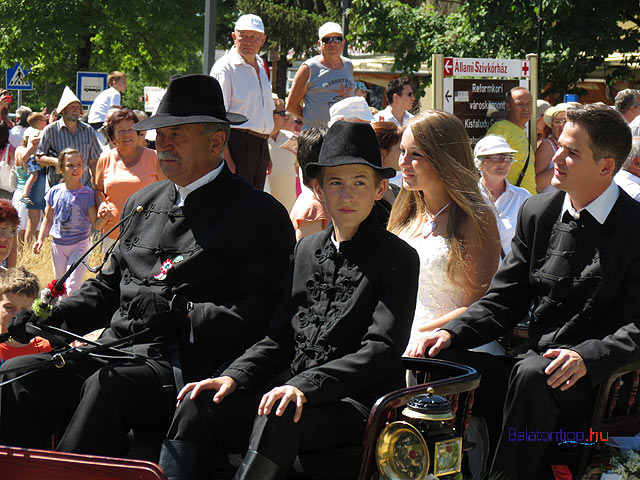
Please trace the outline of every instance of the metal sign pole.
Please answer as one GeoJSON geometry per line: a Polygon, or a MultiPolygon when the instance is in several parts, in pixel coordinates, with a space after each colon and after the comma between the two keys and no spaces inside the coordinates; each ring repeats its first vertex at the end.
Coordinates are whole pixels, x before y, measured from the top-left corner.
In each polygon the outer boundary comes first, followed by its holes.
{"type": "Polygon", "coordinates": [[[21,95],[21,90],[18,90],[17,93],[17,104],[16,108],[20,108],[22,103],[22,97],[21,99],[22,93],[21,95]]]}
{"type": "Polygon", "coordinates": [[[443,65],[444,54],[432,54],[432,84],[433,108],[436,110],[443,110],[443,80],[444,76],[443,65]]]}
{"type": "Polygon", "coordinates": [[[205,7],[204,51],[203,60],[203,74],[208,75],[215,61],[216,35],[216,25],[217,13],[216,9],[217,5],[215,0],[205,0],[205,7]]]}
{"type": "Polygon", "coordinates": [[[535,146],[537,142],[537,102],[539,89],[538,72],[538,54],[527,54],[526,57],[530,64],[530,68],[529,89],[531,93],[533,102],[532,116],[529,122],[529,136],[531,145],[535,146]]]}

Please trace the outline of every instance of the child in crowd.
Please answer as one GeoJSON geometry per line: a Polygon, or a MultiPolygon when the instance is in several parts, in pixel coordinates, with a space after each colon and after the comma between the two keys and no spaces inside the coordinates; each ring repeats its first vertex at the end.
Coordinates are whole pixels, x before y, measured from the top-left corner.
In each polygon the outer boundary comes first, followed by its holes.
{"type": "Polygon", "coordinates": [[[206,478],[194,470],[204,457],[211,458],[210,451],[199,452],[201,448],[226,452],[248,452],[234,479],[267,480],[281,478],[293,464],[297,453],[360,445],[370,408],[381,395],[403,386],[404,370],[400,357],[408,339],[416,298],[419,260],[415,250],[380,225],[372,211],[374,202],[382,197],[394,170],[382,167],[379,147],[373,129],[367,124],[338,121],[327,133],[318,159],[306,165],[305,171],[314,181],[316,190],[331,216],[332,224],[324,231],[301,240],[296,247],[286,291],[272,320],[266,337],[250,348],[218,377],[186,385],[178,395],[179,405],[160,457],[160,463],[169,479],[206,478]]]}
{"type": "Polygon", "coordinates": [[[297,159],[302,177],[303,186],[301,194],[298,196],[290,213],[290,217],[294,226],[296,238],[298,241],[302,238],[321,231],[325,229],[330,220],[329,216],[322,204],[318,199],[313,190],[312,181],[305,173],[305,167],[308,163],[317,161],[323,141],[323,139],[326,134],[327,130],[323,128],[313,127],[302,132],[298,138],[297,159]]]}
{"type": "MultiPolygon", "coordinates": [[[[5,270],[0,270],[0,333],[5,333],[9,322],[15,315],[24,310],[31,309],[32,303],[39,294],[39,286],[38,279],[31,273],[22,267],[5,270]]],[[[52,348],[48,341],[40,337],[36,337],[27,344],[20,343],[12,339],[0,344],[0,365],[10,358],[33,353],[44,353],[50,351],[52,348]]]]}
{"type": "MultiPolygon", "coordinates": [[[[29,177],[24,186],[24,192],[20,200],[23,203],[30,205],[35,205],[35,203],[29,198],[32,187],[36,182],[40,174],[41,166],[37,163],[35,155],[31,155],[27,160],[25,169],[29,175],[29,177]]],[[[42,113],[34,112],[29,115],[27,121],[30,126],[25,133],[25,137],[36,138],[40,136],[41,132],[47,124],[45,117],[42,113]]]]}
{"type": "MultiPolygon", "coordinates": [[[[58,155],[58,169],[63,178],[63,182],[51,188],[45,196],[46,203],[45,218],[37,240],[33,248],[34,253],[39,254],[44,240],[51,230],[52,240],[52,259],[54,274],[58,280],[70,266],[88,249],[91,226],[100,231],[106,220],[112,216],[108,211],[104,212],[102,217],[98,217],[94,196],[94,191],[81,183],[84,168],[82,157],[76,149],[66,148],[58,155]]],[[[86,268],[79,266],[70,276],[65,283],[68,296],[80,287],[86,268]]]]}

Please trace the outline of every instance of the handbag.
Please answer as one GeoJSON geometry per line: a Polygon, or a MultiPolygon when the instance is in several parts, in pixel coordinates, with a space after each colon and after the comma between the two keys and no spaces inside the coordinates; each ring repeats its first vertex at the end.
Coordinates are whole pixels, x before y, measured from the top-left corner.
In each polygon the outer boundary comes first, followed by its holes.
{"type": "Polygon", "coordinates": [[[4,190],[8,192],[13,192],[16,188],[14,184],[12,187],[11,176],[11,166],[9,163],[9,149],[11,145],[7,144],[4,150],[4,152],[0,161],[0,189],[4,190]]]}
{"type": "Polygon", "coordinates": [[[18,179],[17,167],[15,164],[12,168],[11,166],[10,175],[10,184],[14,192],[17,187],[18,179]]]}

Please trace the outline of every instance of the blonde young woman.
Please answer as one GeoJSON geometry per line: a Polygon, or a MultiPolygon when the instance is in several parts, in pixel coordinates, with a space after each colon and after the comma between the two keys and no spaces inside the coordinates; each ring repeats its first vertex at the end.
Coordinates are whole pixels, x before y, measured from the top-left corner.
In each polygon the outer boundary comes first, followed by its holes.
{"type": "Polygon", "coordinates": [[[453,115],[439,111],[429,111],[413,119],[405,129],[400,146],[401,152],[399,163],[402,174],[403,188],[394,204],[387,227],[416,249],[420,257],[420,275],[417,304],[409,343],[405,356],[424,356],[423,333],[435,330],[466,310],[468,306],[484,294],[497,268],[500,254],[500,242],[495,217],[483,199],[478,187],[479,176],[474,164],[468,137],[461,122],[453,115]]]}

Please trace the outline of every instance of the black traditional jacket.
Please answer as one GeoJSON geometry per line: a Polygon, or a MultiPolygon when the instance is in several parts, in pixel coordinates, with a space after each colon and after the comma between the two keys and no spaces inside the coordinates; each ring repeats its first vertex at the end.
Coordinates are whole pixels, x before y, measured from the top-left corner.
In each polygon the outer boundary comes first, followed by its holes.
{"type": "Polygon", "coordinates": [[[404,369],[400,359],[408,341],[416,302],[419,261],[417,253],[405,242],[381,227],[372,213],[360,226],[352,240],[341,242],[339,252],[331,240],[333,229],[332,224],[324,231],[301,240],[295,251],[289,287],[277,310],[266,338],[254,345],[222,374],[233,377],[248,390],[261,389],[280,372],[287,370],[290,378],[286,383],[295,386],[303,392],[308,402],[318,404],[348,398],[369,409],[380,395],[404,385],[404,369]]]}
{"type": "Polygon", "coordinates": [[[564,222],[559,219],[565,193],[538,195],[527,200],[521,208],[511,251],[496,274],[486,295],[465,312],[442,327],[454,334],[453,346],[468,348],[483,344],[511,329],[523,318],[532,304],[532,311],[529,329],[529,346],[540,354],[551,348],[569,348],[579,353],[587,365],[587,373],[592,385],[597,385],[614,369],[640,357],[640,220],[640,205],[620,189],[620,195],[602,226],[595,220],[564,222]]]}
{"type": "MultiPolygon", "coordinates": [[[[154,183],[131,196],[124,207],[123,218],[139,205],[145,210],[135,215],[104,270],[94,279],[87,280],[78,292],[60,303],[65,327],[77,333],[86,333],[100,327],[108,327],[103,338],[120,338],[132,334],[131,321],[127,316],[128,303],[136,296],[147,291],[156,292],[170,299],[177,294],[194,303],[194,309],[189,313],[190,327],[179,347],[185,381],[197,380],[210,375],[224,362],[229,362],[262,337],[279,299],[295,241],[292,227],[285,208],[269,195],[258,191],[225,167],[217,178],[189,194],[182,207],[177,207],[177,192],[173,183],[166,181],[154,183]]],[[[166,352],[166,343],[159,339],[141,339],[134,350],[139,353],[153,355],[166,352]]]]}

